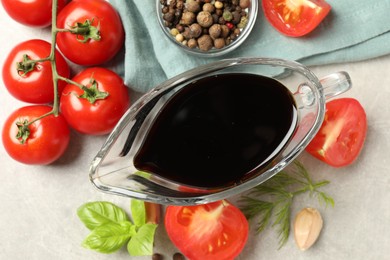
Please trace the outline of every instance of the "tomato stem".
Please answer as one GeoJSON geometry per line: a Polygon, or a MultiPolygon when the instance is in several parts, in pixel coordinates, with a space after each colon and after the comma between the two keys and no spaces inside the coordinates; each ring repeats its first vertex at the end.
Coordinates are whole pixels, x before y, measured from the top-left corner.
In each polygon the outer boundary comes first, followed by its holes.
{"type": "Polygon", "coordinates": [[[76,35],[78,41],[85,43],[90,39],[98,41],[100,41],[101,37],[100,32],[100,24],[99,22],[97,27],[96,27],[92,25],[92,24],[94,20],[93,18],[91,22],[89,19],[86,20],[82,23],[78,22],[73,25],[74,26],[70,26],[69,25],[70,29],[56,29],[60,32],[68,32],[76,35]],[[80,36],[81,38],[78,37],[80,36]]]}
{"type": "Polygon", "coordinates": [[[54,96],[53,107],[52,111],[55,116],[58,116],[59,112],[59,101],[58,84],[58,80],[59,76],[57,71],[55,54],[56,46],[56,39],[58,31],[56,26],[57,22],[57,18],[58,0],[53,0],[52,3],[52,17],[51,38],[51,46],[50,59],[52,70],[53,83],[54,91],[54,96]]]}
{"type": "Polygon", "coordinates": [[[80,88],[80,89],[84,89],[85,87],[85,86],[81,84],[71,80],[65,77],[63,77],[59,75],[58,74],[58,79],[66,82],[66,83],[74,85],[80,88]]]}
{"type": "Polygon", "coordinates": [[[17,70],[19,75],[23,77],[25,77],[27,74],[35,69],[36,63],[41,62],[49,61],[51,57],[47,57],[43,59],[32,60],[27,54],[24,54],[21,62],[17,62],[16,67],[17,70]]]}

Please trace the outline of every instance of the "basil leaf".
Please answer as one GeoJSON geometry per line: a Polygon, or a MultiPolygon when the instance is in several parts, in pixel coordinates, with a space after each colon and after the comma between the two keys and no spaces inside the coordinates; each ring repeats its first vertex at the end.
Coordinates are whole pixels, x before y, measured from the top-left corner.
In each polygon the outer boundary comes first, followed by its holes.
{"type": "Polygon", "coordinates": [[[122,247],[130,238],[130,237],[136,233],[134,225],[127,221],[120,224],[114,223],[107,223],[98,227],[96,227],[84,241],[82,245],[86,248],[94,250],[101,253],[112,253],[116,251],[122,247]]]}
{"type": "Polygon", "coordinates": [[[83,205],[77,210],[77,214],[82,222],[83,222],[88,229],[93,230],[98,227],[110,223],[119,223],[124,221],[128,221],[128,218],[124,210],[113,204],[113,203],[101,201],[96,201],[98,202],[93,202],[87,203],[83,205]]]}
{"type": "Polygon", "coordinates": [[[139,228],[138,233],[131,237],[131,238],[127,246],[128,253],[132,256],[139,256],[152,255],[153,253],[154,236],[156,229],[158,225],[157,224],[147,223],[139,228]]]}
{"type": "Polygon", "coordinates": [[[134,224],[138,227],[140,227],[146,223],[146,211],[144,202],[140,200],[132,199],[131,202],[131,213],[134,224]]]}

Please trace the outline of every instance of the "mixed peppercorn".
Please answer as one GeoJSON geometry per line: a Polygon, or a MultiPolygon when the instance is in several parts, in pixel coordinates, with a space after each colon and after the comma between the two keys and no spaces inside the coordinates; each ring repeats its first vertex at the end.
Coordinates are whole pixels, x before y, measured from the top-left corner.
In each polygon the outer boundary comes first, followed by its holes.
{"type": "Polygon", "coordinates": [[[198,48],[203,51],[208,51],[213,48],[219,49],[223,48],[231,43],[240,35],[241,31],[246,25],[248,21],[248,14],[247,10],[250,5],[250,0],[164,0],[160,0],[162,7],[162,13],[165,26],[169,28],[172,36],[180,43],[190,48],[198,48]]]}

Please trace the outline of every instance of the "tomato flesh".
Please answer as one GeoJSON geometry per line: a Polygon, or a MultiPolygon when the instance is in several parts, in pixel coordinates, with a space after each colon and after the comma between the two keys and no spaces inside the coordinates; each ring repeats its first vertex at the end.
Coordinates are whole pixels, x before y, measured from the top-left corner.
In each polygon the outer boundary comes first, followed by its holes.
{"type": "Polygon", "coordinates": [[[326,105],[326,112],[324,121],[319,131],[307,147],[306,150],[315,157],[334,167],[340,167],[349,165],[354,162],[360,153],[363,147],[367,131],[367,121],[365,112],[362,106],[356,99],[350,98],[343,98],[330,101],[326,105]]]}
{"type": "Polygon", "coordinates": [[[190,259],[200,259],[204,260],[211,259],[233,259],[239,255],[246,243],[248,236],[248,223],[245,217],[241,211],[227,201],[225,200],[202,205],[190,206],[168,206],[166,209],[165,224],[168,235],[171,240],[184,255],[190,259]]]}
{"type": "Polygon", "coordinates": [[[307,34],[314,30],[327,15],[331,9],[331,6],[323,0],[263,0],[262,2],[263,10],[267,19],[274,28],[285,35],[293,37],[299,37],[307,34]]]}

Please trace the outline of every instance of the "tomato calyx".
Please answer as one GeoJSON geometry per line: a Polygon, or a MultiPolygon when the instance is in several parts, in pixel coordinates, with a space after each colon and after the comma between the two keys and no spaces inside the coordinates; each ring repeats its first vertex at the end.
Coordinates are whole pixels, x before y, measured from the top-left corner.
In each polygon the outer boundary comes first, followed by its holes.
{"type": "Polygon", "coordinates": [[[24,54],[21,62],[17,62],[16,64],[16,68],[18,72],[19,75],[23,77],[26,77],[27,74],[35,69],[38,62],[41,62],[50,60],[50,57],[46,58],[47,59],[34,60],[30,59],[30,57],[26,54],[24,54]]]}
{"type": "Polygon", "coordinates": [[[29,123],[28,120],[23,120],[25,121],[21,122],[20,121],[16,123],[18,130],[16,137],[16,139],[18,139],[21,144],[24,144],[30,135],[29,123]]]}
{"type": "Polygon", "coordinates": [[[91,21],[88,19],[84,21],[86,22],[80,23],[82,22],[76,22],[74,26],[70,26],[71,29],[67,30],[69,32],[76,35],[78,41],[82,43],[86,43],[87,42],[91,39],[96,41],[100,41],[101,40],[100,29],[100,22],[99,22],[97,27],[93,26],[92,24],[94,20],[93,18],[91,21]]]}
{"type": "Polygon", "coordinates": [[[29,122],[26,118],[24,121],[19,121],[15,123],[18,129],[18,131],[15,137],[21,144],[25,144],[31,133],[29,126],[34,123],[42,119],[43,118],[48,116],[51,115],[57,116],[58,114],[58,109],[53,108],[52,110],[47,113],[40,116],[30,121],[29,122]]]}
{"type": "Polygon", "coordinates": [[[98,84],[94,78],[91,78],[90,81],[90,86],[85,86],[83,85],[81,89],[84,91],[82,95],[79,95],[79,98],[83,98],[87,100],[92,104],[93,104],[98,100],[102,100],[109,96],[109,93],[107,92],[100,91],[98,88],[98,84]]]}

